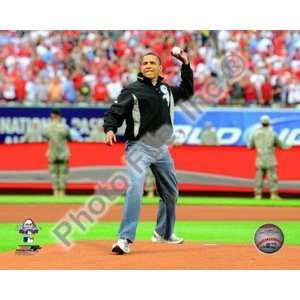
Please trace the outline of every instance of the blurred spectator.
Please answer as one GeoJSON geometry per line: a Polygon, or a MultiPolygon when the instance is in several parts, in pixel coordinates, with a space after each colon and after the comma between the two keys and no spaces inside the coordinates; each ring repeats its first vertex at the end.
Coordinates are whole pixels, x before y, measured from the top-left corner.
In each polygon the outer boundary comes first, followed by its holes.
{"type": "Polygon", "coordinates": [[[242,105],[244,102],[244,98],[243,89],[239,82],[234,82],[232,85],[230,90],[231,104],[236,105],[242,105]]]}
{"type": "Polygon", "coordinates": [[[272,102],[273,98],[272,91],[272,86],[268,78],[266,78],[264,83],[262,83],[261,88],[261,104],[264,106],[269,106],[272,102]]]}
{"type": "Polygon", "coordinates": [[[275,104],[279,105],[283,105],[283,86],[281,82],[280,78],[276,78],[275,84],[272,86],[273,100],[275,104]]]}
{"type": "Polygon", "coordinates": [[[121,83],[117,77],[115,76],[109,84],[107,84],[107,88],[109,97],[111,99],[117,99],[117,98],[120,93],[122,89],[123,88],[121,83]]]}
{"type": "Polygon", "coordinates": [[[37,78],[36,87],[36,97],[37,101],[42,102],[47,102],[48,100],[48,87],[47,80],[42,76],[41,76],[37,78]]]}
{"type": "Polygon", "coordinates": [[[292,106],[300,103],[300,85],[297,79],[295,78],[293,78],[289,84],[288,87],[288,91],[287,104],[290,106],[292,106]]]}
{"type": "Polygon", "coordinates": [[[12,81],[10,80],[5,80],[3,84],[2,90],[3,98],[7,101],[12,101],[16,100],[16,94],[15,87],[12,81]]]}
{"type": "Polygon", "coordinates": [[[76,96],[76,91],[73,80],[72,80],[70,75],[67,71],[66,77],[63,81],[63,99],[70,103],[74,103],[76,100],[77,94],[76,96]]]}
{"type": "Polygon", "coordinates": [[[56,102],[62,102],[63,98],[63,89],[62,85],[58,76],[55,76],[50,82],[48,89],[48,98],[49,102],[53,103],[56,102]]]}
{"type": "Polygon", "coordinates": [[[249,79],[250,78],[246,78],[245,80],[245,84],[243,86],[243,93],[245,101],[245,105],[249,106],[250,105],[256,105],[257,103],[257,96],[256,89],[254,85],[249,79]]]}
{"type": "Polygon", "coordinates": [[[18,73],[15,78],[15,86],[16,100],[23,102],[26,96],[26,83],[24,79],[22,78],[20,73],[18,73]]]}
{"type": "Polygon", "coordinates": [[[107,101],[109,97],[108,96],[108,92],[106,86],[106,85],[99,81],[94,85],[93,90],[93,98],[96,102],[100,102],[107,101]]]}
{"type": "Polygon", "coordinates": [[[81,102],[88,102],[90,98],[91,90],[90,86],[87,84],[89,83],[83,82],[80,87],[79,90],[79,99],[77,99],[81,102]]]}
{"type": "Polygon", "coordinates": [[[25,88],[26,94],[26,102],[33,103],[34,103],[38,102],[37,95],[37,85],[33,78],[26,82],[25,88]]]}

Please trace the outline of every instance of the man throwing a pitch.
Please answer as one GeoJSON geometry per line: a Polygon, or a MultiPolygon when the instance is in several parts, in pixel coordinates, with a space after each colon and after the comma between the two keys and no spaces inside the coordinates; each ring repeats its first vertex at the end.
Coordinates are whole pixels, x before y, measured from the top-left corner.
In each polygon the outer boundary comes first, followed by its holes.
{"type": "Polygon", "coordinates": [[[150,167],[155,177],[157,189],[160,199],[156,228],[153,233],[152,241],[175,244],[183,243],[183,239],[178,237],[174,234],[175,216],[175,208],[178,196],[177,181],[173,161],[169,153],[167,144],[173,133],[173,121],[174,105],[178,100],[190,98],[193,94],[193,75],[187,54],[180,49],[176,47],[176,51],[172,51],[172,55],[182,62],[181,73],[181,84],[177,87],[173,87],[163,82],[161,59],[154,53],[148,53],[141,58],[140,65],[140,71],[136,81],[122,90],[117,100],[113,103],[104,120],[104,130],[106,134],[105,144],[112,145],[116,142],[116,136],[117,128],[121,126],[125,119],[126,125],[125,136],[127,140],[125,149],[126,153],[128,180],[128,185],[122,220],[119,231],[119,240],[112,246],[112,251],[118,254],[130,253],[129,244],[134,242],[137,227],[144,188],[144,183],[148,168],[150,167]]]}

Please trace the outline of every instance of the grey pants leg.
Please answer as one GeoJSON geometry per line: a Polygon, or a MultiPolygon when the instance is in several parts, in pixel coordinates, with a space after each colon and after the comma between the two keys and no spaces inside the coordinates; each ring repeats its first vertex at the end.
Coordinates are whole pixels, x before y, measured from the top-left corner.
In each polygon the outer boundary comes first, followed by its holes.
{"type": "Polygon", "coordinates": [[[125,204],[123,210],[123,217],[120,225],[119,232],[119,237],[133,242],[135,239],[136,232],[140,214],[141,202],[144,190],[144,184],[145,180],[146,172],[151,163],[151,158],[145,151],[145,150],[140,143],[128,143],[126,149],[127,164],[128,184],[128,188],[126,194],[125,200],[125,204]]]}
{"type": "Polygon", "coordinates": [[[157,161],[152,164],[151,168],[156,180],[156,184],[158,193],[160,197],[159,207],[158,211],[156,229],[155,229],[158,234],[162,236],[166,239],[169,239],[174,230],[175,223],[176,219],[175,209],[178,196],[177,183],[176,175],[173,161],[167,148],[161,154],[157,161]]]}

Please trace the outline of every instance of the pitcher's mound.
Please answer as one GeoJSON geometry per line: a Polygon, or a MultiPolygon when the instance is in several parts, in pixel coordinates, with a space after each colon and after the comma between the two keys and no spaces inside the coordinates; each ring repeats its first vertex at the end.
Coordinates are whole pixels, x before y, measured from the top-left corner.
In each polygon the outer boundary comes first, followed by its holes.
{"type": "Polygon", "coordinates": [[[231,245],[191,243],[187,242],[180,245],[156,244],[149,242],[142,242],[138,241],[131,246],[131,253],[126,255],[117,255],[111,252],[111,246],[114,241],[82,241],[77,243],[70,249],[66,249],[58,245],[54,245],[44,246],[40,252],[33,255],[23,256],[17,255],[13,252],[0,253],[0,269],[79,269],[83,270],[98,269],[207,269],[300,269],[300,247],[292,246],[285,246],[277,253],[273,255],[264,255],[260,253],[251,245],[231,245]]]}

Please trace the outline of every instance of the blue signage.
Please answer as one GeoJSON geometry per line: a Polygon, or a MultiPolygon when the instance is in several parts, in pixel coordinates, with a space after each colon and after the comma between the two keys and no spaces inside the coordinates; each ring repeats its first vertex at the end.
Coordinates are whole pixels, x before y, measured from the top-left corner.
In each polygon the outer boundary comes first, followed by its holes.
{"type": "MultiPolygon", "coordinates": [[[[262,115],[268,115],[271,119],[272,129],[278,133],[280,139],[290,145],[300,145],[300,111],[293,109],[267,109],[245,108],[206,108],[192,111],[177,107],[175,112],[174,129],[180,143],[189,144],[200,144],[200,136],[206,122],[211,122],[217,134],[219,145],[246,145],[253,130],[259,126],[259,120],[262,115]]],[[[41,129],[48,125],[50,121],[51,108],[0,107],[0,143],[19,143],[24,141],[24,135],[34,124],[41,129]]],[[[80,108],[61,108],[62,114],[66,122],[71,128],[73,139],[79,141],[87,141],[91,133],[103,120],[104,115],[107,110],[106,108],[80,108]]],[[[124,126],[119,132],[120,135],[124,130],[124,126]]]]}
{"type": "Polygon", "coordinates": [[[300,145],[300,111],[293,109],[266,109],[238,108],[213,108],[209,109],[205,109],[192,112],[185,109],[177,109],[175,113],[175,132],[181,143],[190,144],[200,144],[200,138],[201,132],[206,122],[211,122],[217,134],[219,145],[246,145],[253,130],[260,126],[260,117],[263,115],[268,115],[271,119],[271,124],[274,131],[278,133],[280,139],[289,145],[300,145]]]}

